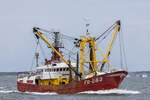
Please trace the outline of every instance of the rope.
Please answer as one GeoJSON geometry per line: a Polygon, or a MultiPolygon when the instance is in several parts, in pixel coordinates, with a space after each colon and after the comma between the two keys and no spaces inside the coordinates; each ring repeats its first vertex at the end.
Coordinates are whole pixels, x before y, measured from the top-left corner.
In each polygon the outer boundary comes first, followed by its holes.
{"type": "Polygon", "coordinates": [[[120,30],[122,34],[121,36],[122,40],[121,38],[122,42],[121,40],[122,46],[122,48],[124,59],[126,70],[128,71],[127,63],[125,50],[124,42],[122,29],[120,30]]]}
{"type": "Polygon", "coordinates": [[[100,34],[100,36],[99,36],[94,40],[96,41],[101,38],[100,37],[102,37],[104,34],[107,33],[109,30],[112,30],[111,28],[113,28],[117,26],[114,24],[108,28],[106,31],[104,31],[102,34],[100,34]],[[115,26],[114,25],[115,25],[115,26]],[[114,26],[114,27],[113,27],[114,26]]]}
{"type": "MultiPolygon", "coordinates": [[[[73,39],[74,41],[75,38],[61,33],[61,35],[67,38],[72,40],[73,39]]],[[[45,32],[46,32],[50,34],[54,34],[54,32],[50,31],[40,28],[38,29],[45,32]]]]}
{"type": "MultiPolygon", "coordinates": [[[[102,41],[102,40],[106,39],[107,35],[108,37],[111,32],[116,26],[115,26],[113,27],[112,28],[112,29],[106,32],[108,33],[98,42],[96,43],[101,43],[102,41]]],[[[104,35],[103,33],[101,37],[104,35]]],[[[97,38],[97,40],[98,40],[98,39],[97,38]]]]}
{"type": "Polygon", "coordinates": [[[122,56],[123,58],[122,53],[122,49],[121,40],[121,36],[119,31],[119,39],[120,51],[120,59],[121,69],[123,69],[123,61],[122,56]]]}
{"type": "Polygon", "coordinates": [[[44,51],[39,41],[39,44],[43,57],[46,58],[45,52],[44,51]]]}
{"type": "MultiPolygon", "coordinates": [[[[35,58],[35,56],[33,56],[31,65],[30,70],[32,70],[35,58]]],[[[39,38],[36,44],[35,51],[36,53],[37,51],[38,46],[39,42],[39,38]]]]}

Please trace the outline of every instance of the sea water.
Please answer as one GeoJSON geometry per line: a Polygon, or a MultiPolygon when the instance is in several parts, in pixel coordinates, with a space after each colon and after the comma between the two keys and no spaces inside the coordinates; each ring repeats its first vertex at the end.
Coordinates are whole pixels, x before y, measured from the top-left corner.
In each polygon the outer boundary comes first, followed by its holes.
{"type": "Polygon", "coordinates": [[[17,91],[16,79],[17,81],[16,75],[1,75],[0,78],[0,100],[150,100],[150,77],[143,78],[141,77],[129,77],[124,80],[122,84],[121,84],[119,89],[106,90],[102,91],[103,90],[97,91],[87,91],[76,94],[66,95],[59,95],[56,93],[38,93],[34,92],[30,93],[31,92],[25,92],[25,93],[17,91]]]}

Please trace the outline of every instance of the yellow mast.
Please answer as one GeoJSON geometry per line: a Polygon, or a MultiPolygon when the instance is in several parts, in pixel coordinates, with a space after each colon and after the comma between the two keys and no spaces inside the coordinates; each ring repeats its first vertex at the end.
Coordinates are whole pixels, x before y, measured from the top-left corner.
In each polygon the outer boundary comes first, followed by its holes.
{"type": "Polygon", "coordinates": [[[94,73],[95,72],[96,72],[98,68],[97,67],[96,57],[95,50],[95,42],[94,38],[90,37],[90,38],[82,36],[80,38],[81,41],[80,42],[81,58],[81,61],[80,70],[83,76],[84,74],[84,63],[90,62],[88,63],[94,62],[94,66],[93,67],[95,68],[92,68],[94,73]],[[93,51],[93,61],[90,61],[90,58],[89,61],[84,61],[84,53],[86,48],[85,45],[86,43],[90,43],[93,51]]]}

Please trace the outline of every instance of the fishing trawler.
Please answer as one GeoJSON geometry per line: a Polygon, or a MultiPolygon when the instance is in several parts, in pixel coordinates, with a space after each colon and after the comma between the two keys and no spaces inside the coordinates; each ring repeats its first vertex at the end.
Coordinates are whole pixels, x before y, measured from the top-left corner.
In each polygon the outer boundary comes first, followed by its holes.
{"type": "Polygon", "coordinates": [[[45,60],[43,65],[39,65],[38,62],[39,53],[35,53],[36,59],[36,70],[31,72],[18,74],[17,79],[17,87],[19,91],[24,92],[42,92],[40,93],[49,92],[54,92],[60,94],[71,94],[89,91],[108,90],[118,88],[120,84],[126,76],[127,76],[128,72],[121,68],[119,69],[114,68],[110,62],[108,58],[110,55],[111,48],[116,37],[117,33],[119,34],[121,26],[120,21],[116,21],[112,26],[107,29],[104,33],[97,37],[92,37],[88,31],[88,28],[89,24],[86,24],[87,29],[86,31],[86,35],[82,36],[79,37],[81,38],[74,38],[74,43],[73,43],[76,48],[79,49],[80,55],[77,51],[77,53],[73,55],[76,59],[75,61],[71,61],[71,59],[67,59],[63,56],[63,52],[59,51],[65,47],[60,43],[59,32],[53,32],[54,38],[54,42],[51,44],[45,36],[44,38],[44,33],[48,32],[49,31],[39,28],[35,27],[33,28],[33,32],[37,40],[43,40],[48,46],[52,51],[52,55],[50,60],[46,59],[45,60]],[[108,31],[111,31],[114,30],[112,37],[105,55],[104,53],[103,53],[96,43],[96,41],[103,37],[108,31]],[[102,55],[103,59],[101,60],[97,60],[97,52],[102,55]],[[109,67],[107,71],[105,68],[106,64],[109,67]]]}

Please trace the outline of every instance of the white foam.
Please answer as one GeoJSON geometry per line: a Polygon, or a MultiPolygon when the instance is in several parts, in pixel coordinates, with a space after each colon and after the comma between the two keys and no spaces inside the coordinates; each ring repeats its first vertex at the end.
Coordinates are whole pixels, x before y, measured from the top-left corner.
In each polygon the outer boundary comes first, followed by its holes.
{"type": "Polygon", "coordinates": [[[39,93],[41,92],[20,92],[23,93],[36,95],[59,95],[57,93],[51,92],[39,93]]]}
{"type": "MultiPolygon", "coordinates": [[[[139,94],[142,92],[137,91],[122,89],[114,89],[110,90],[106,90],[92,91],[88,91],[77,93],[80,94],[139,94]]],[[[0,90],[0,93],[22,93],[34,95],[59,95],[57,93],[51,92],[42,93],[36,92],[20,92],[16,90],[0,90]]]]}
{"type": "Polygon", "coordinates": [[[16,90],[0,90],[0,93],[21,93],[34,95],[59,95],[56,93],[51,93],[47,92],[45,93],[33,92],[20,92],[16,90]]]}
{"type": "Polygon", "coordinates": [[[113,89],[111,90],[105,90],[93,91],[89,91],[81,92],[78,94],[140,94],[140,92],[138,91],[129,90],[123,89],[113,89]]]}
{"type": "Polygon", "coordinates": [[[0,93],[17,93],[19,91],[13,90],[0,90],[0,93]]]}

